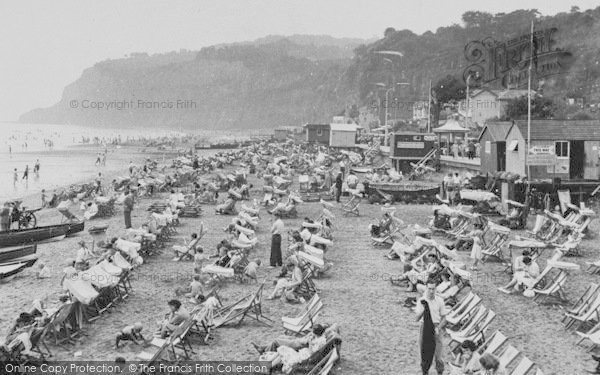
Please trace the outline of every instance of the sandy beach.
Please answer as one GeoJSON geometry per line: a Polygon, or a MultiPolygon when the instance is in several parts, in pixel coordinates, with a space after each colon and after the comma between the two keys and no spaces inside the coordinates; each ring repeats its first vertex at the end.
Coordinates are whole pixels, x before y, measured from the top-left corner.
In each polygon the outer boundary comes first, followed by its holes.
{"type": "MultiPolygon", "coordinates": [[[[402,306],[401,302],[412,294],[390,284],[389,277],[402,273],[402,263],[384,258],[387,250],[371,247],[367,225],[377,221],[381,214],[380,206],[365,203],[360,205],[361,217],[345,217],[339,208],[334,209],[334,244],[326,255],[335,266],[316,283],[325,306],[319,322],[340,324],[343,339],[341,360],[336,371],[341,374],[414,374],[419,372],[419,351],[417,343],[419,326],[412,311],[402,306]]],[[[485,263],[475,277],[473,290],[482,297],[484,304],[496,312],[497,316],[488,333],[500,329],[515,347],[544,369],[546,374],[582,374],[590,365],[586,352],[576,345],[577,336],[562,325],[563,308],[538,304],[521,295],[504,295],[496,289],[509,280],[498,263],[485,263]]],[[[75,345],[67,347],[51,347],[54,360],[111,360],[120,355],[132,361],[144,347],[129,343],[117,350],[113,349],[115,335],[125,325],[138,321],[143,323],[146,336],[150,336],[158,321],[167,311],[167,301],[175,297],[176,288],[187,286],[193,274],[192,262],[173,263],[171,248],[167,246],[161,255],[151,258],[136,271],[132,282],[133,294],[128,300],[88,326],[75,345]],[[81,351],[81,357],[74,358],[73,353],[81,351]]],[[[35,266],[0,284],[0,331],[5,332],[21,311],[29,308],[33,299],[44,299],[49,303],[54,302],[60,290],[61,271],[67,258],[74,258],[79,239],[92,240],[87,231],[62,241],[39,245],[38,253],[41,261],[50,267],[53,277],[43,280],[35,279],[35,266]]],[[[220,328],[216,330],[216,340],[211,346],[195,346],[194,358],[206,360],[256,360],[258,356],[250,342],[264,343],[283,333],[280,317],[293,315],[300,307],[275,300],[263,302],[264,313],[275,321],[273,327],[267,327],[250,320],[238,328],[220,328]]],[[[226,236],[222,230],[232,217],[215,215],[213,206],[204,206],[202,218],[183,218],[172,244],[182,243],[203,222],[208,231],[201,242],[207,254],[213,254],[217,243],[226,236]]],[[[248,257],[263,260],[263,267],[259,268],[259,280],[267,279],[266,290],[271,291],[278,270],[264,267],[268,262],[270,241],[269,228],[273,218],[263,208],[258,233],[259,245],[248,257]]],[[[396,215],[409,223],[426,224],[432,212],[432,205],[398,205],[396,215]]],[[[595,278],[583,271],[571,272],[566,288],[567,295],[574,301],[595,278]]],[[[256,290],[256,284],[225,283],[220,295],[226,303],[256,290]]],[[[85,225],[109,225],[106,237],[118,236],[124,232],[122,209],[118,207],[117,214],[110,218],[93,220],[85,225]]],[[[321,209],[319,203],[304,203],[299,206],[298,219],[285,219],[286,228],[299,228],[304,216],[317,217],[321,209]]],[[[142,199],[137,205],[133,214],[133,226],[138,227],[148,219],[150,203],[167,197],[164,193],[149,199],[142,199]]],[[[585,269],[585,261],[594,260],[592,249],[596,238],[586,238],[582,245],[583,258],[567,258],[585,269]]],[[[261,184],[254,175],[249,180],[254,186],[250,196],[258,198],[262,195],[261,184]]],[[[43,210],[44,220],[61,220],[55,210],[43,210]]],[[[591,225],[591,234],[598,232],[598,221],[591,225]]],[[[545,264],[547,253],[538,260],[542,268],[545,264]]],[[[467,261],[468,254],[462,252],[460,261],[467,261]]],[[[283,247],[288,242],[283,235],[283,247]]]]}

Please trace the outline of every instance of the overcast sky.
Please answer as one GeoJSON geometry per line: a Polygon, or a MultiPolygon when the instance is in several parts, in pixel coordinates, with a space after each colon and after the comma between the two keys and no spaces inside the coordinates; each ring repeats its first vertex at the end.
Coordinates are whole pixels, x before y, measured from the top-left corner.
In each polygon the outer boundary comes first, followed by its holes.
{"type": "Polygon", "coordinates": [[[492,1],[470,0],[422,0],[418,1],[390,0],[223,0],[173,1],[141,0],[137,1],[115,0],[56,0],[52,1],[0,0],[0,46],[3,52],[0,61],[0,120],[14,120],[22,113],[32,108],[49,106],[59,101],[64,87],[78,78],[83,70],[102,60],[122,57],[131,52],[165,52],[182,49],[196,50],[202,47],[218,43],[252,40],[270,34],[325,34],[337,37],[351,37],[368,38],[382,35],[385,28],[408,29],[418,33],[459,22],[461,14],[470,10],[483,10],[494,13],[534,7],[546,15],[570,10],[571,5],[578,5],[582,10],[598,6],[598,1],[586,0],[514,0],[492,1]]]}

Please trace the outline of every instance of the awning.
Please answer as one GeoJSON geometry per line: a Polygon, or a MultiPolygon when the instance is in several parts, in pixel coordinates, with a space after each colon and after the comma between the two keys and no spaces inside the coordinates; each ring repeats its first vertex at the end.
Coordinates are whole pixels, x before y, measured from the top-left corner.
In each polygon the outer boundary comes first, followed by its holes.
{"type": "Polygon", "coordinates": [[[508,148],[509,151],[518,151],[518,140],[511,140],[511,141],[508,148]]]}

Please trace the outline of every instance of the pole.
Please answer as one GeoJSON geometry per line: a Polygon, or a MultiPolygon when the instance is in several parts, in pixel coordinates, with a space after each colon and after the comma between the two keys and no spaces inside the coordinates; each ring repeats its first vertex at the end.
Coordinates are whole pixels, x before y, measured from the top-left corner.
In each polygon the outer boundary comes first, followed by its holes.
{"type": "Polygon", "coordinates": [[[528,70],[528,104],[527,127],[527,146],[525,156],[525,161],[527,165],[527,180],[531,182],[530,167],[528,159],[530,150],[531,140],[531,76],[533,56],[533,40],[534,24],[532,19],[531,24],[530,47],[530,58],[528,70]]]}
{"type": "Polygon", "coordinates": [[[468,126],[467,121],[468,123],[469,105],[469,98],[470,100],[469,93],[469,81],[471,77],[471,75],[469,74],[466,80],[466,99],[465,118],[465,124],[467,128],[468,126]]]}
{"type": "Polygon", "coordinates": [[[428,105],[428,116],[427,129],[427,133],[430,133],[431,131],[431,98],[432,82],[430,78],[429,86],[428,105]]]}

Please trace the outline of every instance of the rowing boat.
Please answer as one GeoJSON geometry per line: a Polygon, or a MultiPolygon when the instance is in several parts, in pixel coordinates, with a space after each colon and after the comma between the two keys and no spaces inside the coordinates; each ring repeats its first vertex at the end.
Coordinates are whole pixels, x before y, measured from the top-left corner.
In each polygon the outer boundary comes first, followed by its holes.
{"type": "Polygon", "coordinates": [[[14,275],[22,271],[26,268],[31,267],[37,260],[37,255],[31,255],[26,257],[16,259],[10,262],[0,263],[0,280],[14,275]]]}
{"type": "Polygon", "coordinates": [[[25,245],[48,240],[59,237],[68,236],[84,230],[84,222],[72,222],[74,223],[69,223],[25,229],[16,229],[4,232],[0,232],[0,248],[14,246],[25,245]]]}
{"type": "Polygon", "coordinates": [[[16,259],[35,254],[37,250],[37,244],[21,246],[16,247],[4,248],[0,249],[0,264],[10,262],[16,259]]]}
{"type": "Polygon", "coordinates": [[[368,184],[365,184],[365,190],[368,195],[377,193],[378,191],[392,196],[393,201],[408,203],[435,203],[436,201],[435,195],[439,192],[439,184],[421,181],[402,181],[397,183],[387,182],[372,182],[368,184]]]}

